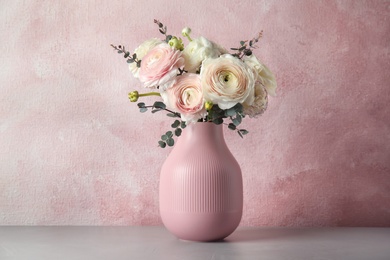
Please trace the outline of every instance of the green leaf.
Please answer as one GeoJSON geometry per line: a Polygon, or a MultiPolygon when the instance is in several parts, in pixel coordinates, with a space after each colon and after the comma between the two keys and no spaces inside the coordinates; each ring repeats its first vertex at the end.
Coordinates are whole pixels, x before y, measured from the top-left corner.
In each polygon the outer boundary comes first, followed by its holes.
{"type": "Polygon", "coordinates": [[[129,59],[128,58],[127,63],[133,63],[135,61],[133,59],[129,59]]]}
{"type": "Polygon", "coordinates": [[[126,58],[130,56],[130,53],[128,52],[126,52],[124,56],[124,58],[126,58]]]}
{"type": "Polygon", "coordinates": [[[243,137],[243,136],[240,131],[237,131],[237,132],[242,139],[243,137]]]}
{"type": "Polygon", "coordinates": [[[237,108],[233,107],[227,110],[225,110],[225,115],[229,117],[235,116],[236,114],[236,109],[237,108]]]}
{"type": "Polygon", "coordinates": [[[213,124],[214,123],[218,125],[222,124],[223,123],[223,119],[221,118],[217,118],[213,120],[213,124]]]}
{"type": "Polygon", "coordinates": [[[232,50],[238,50],[238,48],[229,48],[232,50]]]}
{"type": "Polygon", "coordinates": [[[180,121],[179,120],[175,120],[173,124],[171,126],[172,128],[176,128],[180,125],[180,121]]]}
{"type": "Polygon", "coordinates": [[[246,49],[245,51],[244,49],[244,53],[247,57],[248,56],[252,55],[252,51],[250,49],[246,49]]]}
{"type": "Polygon", "coordinates": [[[165,135],[170,138],[173,136],[173,135],[172,131],[167,131],[165,135]]]}
{"type": "Polygon", "coordinates": [[[161,109],[154,109],[150,112],[155,113],[163,110],[161,109]]]}
{"type": "Polygon", "coordinates": [[[245,135],[249,133],[248,131],[244,129],[240,129],[239,132],[243,135],[245,135]]]}
{"type": "Polygon", "coordinates": [[[140,112],[143,113],[147,111],[148,109],[146,107],[142,107],[141,109],[140,107],[140,112]]]}
{"type": "Polygon", "coordinates": [[[175,131],[175,135],[178,137],[181,135],[182,131],[182,129],[181,128],[177,128],[175,131]]]}
{"type": "Polygon", "coordinates": [[[183,130],[186,126],[186,122],[182,121],[181,123],[181,127],[183,130]]]}
{"type": "Polygon", "coordinates": [[[164,142],[165,141],[168,139],[168,136],[166,135],[162,135],[161,138],[164,142]]]}
{"type": "Polygon", "coordinates": [[[159,147],[164,148],[166,147],[166,143],[164,141],[160,141],[158,142],[159,146],[159,147]]]}
{"type": "Polygon", "coordinates": [[[229,129],[234,130],[236,129],[236,126],[232,123],[231,122],[228,126],[229,129]]]}
{"type": "Polygon", "coordinates": [[[174,139],[172,138],[170,138],[166,140],[167,145],[169,146],[173,146],[174,144],[174,139]]]}
{"type": "Polygon", "coordinates": [[[244,51],[242,50],[246,49],[246,46],[243,46],[239,48],[239,51],[244,51]]]}
{"type": "Polygon", "coordinates": [[[137,54],[135,52],[132,56],[133,59],[135,60],[137,58],[137,54]]]}
{"type": "Polygon", "coordinates": [[[118,51],[119,54],[123,53],[123,51],[119,50],[118,51]]]}
{"type": "Polygon", "coordinates": [[[176,117],[180,117],[176,114],[172,113],[168,113],[167,116],[170,117],[174,117],[172,118],[176,117]]]}
{"type": "Polygon", "coordinates": [[[141,66],[141,60],[138,60],[136,63],[138,68],[142,67],[141,66]]]}
{"type": "Polygon", "coordinates": [[[237,103],[234,107],[236,112],[238,113],[242,113],[243,109],[243,105],[241,103],[237,103]]]}
{"type": "Polygon", "coordinates": [[[245,41],[240,41],[240,45],[243,46],[245,43],[245,41]]]}
{"type": "Polygon", "coordinates": [[[166,108],[166,106],[163,102],[159,101],[156,101],[153,105],[155,108],[164,109],[166,108]]]}
{"type": "Polygon", "coordinates": [[[140,108],[141,108],[145,107],[145,103],[141,102],[136,105],[140,108]]]}
{"type": "Polygon", "coordinates": [[[242,121],[242,117],[239,115],[236,116],[236,117],[232,119],[233,124],[236,126],[238,126],[242,121]]]}

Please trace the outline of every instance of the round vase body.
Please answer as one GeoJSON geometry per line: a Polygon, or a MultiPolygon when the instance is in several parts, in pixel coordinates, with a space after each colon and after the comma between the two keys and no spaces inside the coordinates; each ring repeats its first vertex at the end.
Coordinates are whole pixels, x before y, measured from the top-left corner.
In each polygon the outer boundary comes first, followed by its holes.
{"type": "Polygon", "coordinates": [[[241,170],[237,162],[229,150],[224,139],[222,125],[216,125],[212,123],[194,123],[186,127],[162,167],[160,178],[160,188],[159,192],[160,214],[165,227],[173,234],[182,240],[201,241],[211,241],[220,240],[231,234],[238,226],[242,216],[243,200],[243,190],[241,170]]]}

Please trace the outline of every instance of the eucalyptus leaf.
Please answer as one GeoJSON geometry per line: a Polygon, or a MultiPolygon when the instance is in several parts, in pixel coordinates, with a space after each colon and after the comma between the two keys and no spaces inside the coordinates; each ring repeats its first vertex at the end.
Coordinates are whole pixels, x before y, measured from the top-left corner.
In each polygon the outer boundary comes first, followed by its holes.
{"type": "Polygon", "coordinates": [[[173,135],[172,131],[167,131],[165,135],[170,138],[173,136],[173,135]]]}
{"type": "Polygon", "coordinates": [[[177,128],[175,131],[175,135],[178,137],[181,135],[182,131],[182,129],[181,128],[177,128]]]}
{"type": "Polygon", "coordinates": [[[145,107],[145,103],[141,102],[136,105],[140,108],[141,108],[145,107]]]}
{"type": "Polygon", "coordinates": [[[181,123],[181,127],[183,130],[186,126],[186,123],[187,122],[183,121],[181,123]]]}
{"type": "Polygon", "coordinates": [[[172,128],[176,128],[180,125],[180,121],[179,120],[175,120],[173,124],[171,126],[172,128]]]}
{"type": "Polygon", "coordinates": [[[221,118],[217,118],[213,120],[213,124],[214,123],[218,125],[222,124],[223,123],[223,119],[221,118]]]}
{"type": "Polygon", "coordinates": [[[236,115],[236,111],[235,107],[233,107],[227,110],[225,110],[225,115],[229,117],[235,116],[236,115]]]}
{"type": "Polygon", "coordinates": [[[170,138],[166,140],[167,145],[169,146],[173,146],[174,144],[174,139],[172,138],[170,138]]]}
{"type": "Polygon", "coordinates": [[[153,105],[155,108],[164,109],[166,108],[166,106],[163,102],[159,101],[156,101],[153,105]]]}
{"type": "Polygon", "coordinates": [[[147,111],[148,109],[146,107],[142,107],[141,109],[140,107],[140,112],[143,113],[147,111]]]}
{"type": "Polygon", "coordinates": [[[232,123],[231,122],[228,126],[228,128],[232,130],[236,130],[236,126],[232,123]]]}
{"type": "Polygon", "coordinates": [[[166,147],[166,143],[164,141],[160,141],[158,142],[159,146],[159,147],[164,148],[166,147]]]}
{"type": "Polygon", "coordinates": [[[168,139],[168,136],[166,135],[162,135],[161,138],[164,142],[165,141],[168,139]]]}
{"type": "Polygon", "coordinates": [[[239,132],[243,135],[245,135],[249,133],[248,131],[244,129],[240,129],[239,132]]]}
{"type": "Polygon", "coordinates": [[[238,126],[242,121],[242,117],[239,115],[236,116],[236,117],[232,119],[233,124],[236,126],[238,126]]]}
{"type": "Polygon", "coordinates": [[[172,113],[168,113],[167,116],[170,117],[174,117],[172,118],[176,117],[180,117],[176,114],[172,113]]]}

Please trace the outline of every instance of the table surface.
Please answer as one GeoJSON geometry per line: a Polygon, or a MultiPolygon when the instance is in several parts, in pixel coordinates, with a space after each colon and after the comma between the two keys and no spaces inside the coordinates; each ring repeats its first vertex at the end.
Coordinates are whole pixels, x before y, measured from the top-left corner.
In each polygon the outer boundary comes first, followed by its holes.
{"type": "Polygon", "coordinates": [[[182,241],[174,237],[163,227],[155,226],[141,227],[25,227],[0,226],[0,260],[25,260],[45,259],[56,260],[67,259],[76,260],[80,259],[141,260],[188,260],[221,260],[236,259],[240,260],[269,259],[326,260],[324,259],[359,260],[390,259],[390,228],[250,228],[240,227],[231,235],[223,241],[206,243],[182,241]]]}

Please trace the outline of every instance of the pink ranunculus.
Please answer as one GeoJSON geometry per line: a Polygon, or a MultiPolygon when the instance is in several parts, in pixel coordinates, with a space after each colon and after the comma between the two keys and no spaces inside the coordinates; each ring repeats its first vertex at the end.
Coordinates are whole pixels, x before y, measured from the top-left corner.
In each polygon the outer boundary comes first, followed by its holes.
{"type": "Polygon", "coordinates": [[[145,87],[158,87],[163,90],[167,88],[174,80],[178,72],[178,68],[182,67],[184,64],[184,58],[181,57],[181,52],[173,48],[165,43],[163,43],[156,46],[149,51],[143,58],[141,62],[141,65],[138,76],[139,76],[139,80],[143,83],[145,87]]]}
{"type": "Polygon", "coordinates": [[[187,73],[177,77],[175,83],[169,88],[164,92],[160,93],[163,99],[168,108],[172,109],[172,110],[181,114],[181,119],[186,122],[197,122],[197,120],[205,116],[207,112],[204,108],[204,102],[201,84],[200,75],[191,73],[187,73]]]}
{"type": "MultiPolygon", "coordinates": [[[[138,48],[135,49],[134,53],[135,53],[138,60],[142,60],[145,55],[154,47],[159,44],[164,43],[160,39],[154,38],[147,40],[141,44],[138,48]]],[[[129,68],[131,72],[132,72],[135,78],[138,78],[139,68],[136,62],[133,62],[129,64],[129,68]]]]}
{"type": "Polygon", "coordinates": [[[205,99],[206,101],[210,101],[217,105],[222,109],[228,109],[239,103],[245,102],[250,105],[254,102],[254,92],[255,76],[252,69],[239,59],[229,54],[225,54],[215,59],[207,59],[203,61],[200,75],[205,99]]]}

